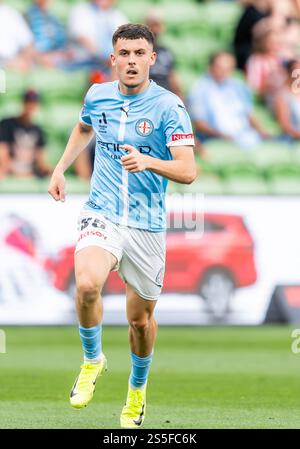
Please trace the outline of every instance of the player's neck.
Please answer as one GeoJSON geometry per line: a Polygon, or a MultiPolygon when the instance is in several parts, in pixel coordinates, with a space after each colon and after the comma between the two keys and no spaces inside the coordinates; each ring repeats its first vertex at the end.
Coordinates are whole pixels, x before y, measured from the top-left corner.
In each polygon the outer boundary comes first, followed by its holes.
{"type": "Polygon", "coordinates": [[[120,81],[119,82],[119,90],[121,94],[130,96],[132,95],[136,95],[144,92],[148,88],[150,84],[150,80],[148,79],[146,79],[143,83],[137,86],[133,87],[129,87],[125,85],[120,81]]]}

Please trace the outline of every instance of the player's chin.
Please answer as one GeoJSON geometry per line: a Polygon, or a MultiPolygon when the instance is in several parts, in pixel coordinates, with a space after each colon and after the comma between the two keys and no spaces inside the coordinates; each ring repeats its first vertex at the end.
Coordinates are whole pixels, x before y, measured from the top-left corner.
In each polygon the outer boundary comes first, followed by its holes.
{"type": "Polygon", "coordinates": [[[140,86],[141,84],[141,82],[138,82],[135,80],[130,81],[126,80],[123,84],[126,86],[124,87],[131,88],[136,88],[140,86]]]}
{"type": "Polygon", "coordinates": [[[142,84],[143,80],[140,79],[136,76],[132,76],[134,77],[127,77],[123,80],[123,84],[128,88],[134,88],[138,87],[142,84]]]}

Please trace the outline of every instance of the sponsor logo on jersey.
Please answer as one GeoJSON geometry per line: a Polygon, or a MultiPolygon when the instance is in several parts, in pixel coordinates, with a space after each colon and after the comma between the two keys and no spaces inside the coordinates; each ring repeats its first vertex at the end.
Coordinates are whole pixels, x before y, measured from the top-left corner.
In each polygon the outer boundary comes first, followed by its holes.
{"type": "MultiPolygon", "coordinates": [[[[123,149],[119,148],[123,145],[121,144],[110,142],[105,142],[98,140],[97,139],[97,143],[102,151],[106,152],[113,159],[119,159],[126,154],[123,149]]],[[[152,150],[150,146],[146,145],[138,145],[140,146],[136,146],[136,149],[140,151],[140,153],[146,154],[150,154],[152,150]]]]}
{"type": "Polygon", "coordinates": [[[87,231],[79,235],[78,242],[84,238],[91,236],[95,236],[105,239],[103,240],[107,240],[107,236],[103,234],[103,233],[99,231],[95,231],[91,230],[92,231],[87,231]]]}
{"type": "Polygon", "coordinates": [[[99,132],[103,133],[107,133],[107,129],[108,125],[107,117],[105,112],[103,112],[100,114],[100,118],[98,120],[98,128],[99,132]]]}
{"type": "Polygon", "coordinates": [[[187,139],[192,139],[194,137],[192,133],[188,134],[174,134],[172,135],[172,139],[170,140],[175,141],[187,139]]]}
{"type": "Polygon", "coordinates": [[[141,118],[143,119],[138,120],[135,126],[136,132],[141,136],[147,137],[148,136],[153,132],[154,127],[152,122],[151,121],[151,120],[145,118],[141,118]]]}

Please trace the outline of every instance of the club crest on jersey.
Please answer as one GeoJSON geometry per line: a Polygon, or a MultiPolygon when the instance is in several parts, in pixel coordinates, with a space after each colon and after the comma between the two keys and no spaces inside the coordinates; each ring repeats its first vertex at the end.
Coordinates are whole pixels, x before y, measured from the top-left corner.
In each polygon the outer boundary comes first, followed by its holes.
{"type": "Polygon", "coordinates": [[[150,135],[153,131],[154,127],[152,121],[146,118],[142,118],[136,122],[135,128],[137,133],[138,134],[145,137],[150,135]]]}

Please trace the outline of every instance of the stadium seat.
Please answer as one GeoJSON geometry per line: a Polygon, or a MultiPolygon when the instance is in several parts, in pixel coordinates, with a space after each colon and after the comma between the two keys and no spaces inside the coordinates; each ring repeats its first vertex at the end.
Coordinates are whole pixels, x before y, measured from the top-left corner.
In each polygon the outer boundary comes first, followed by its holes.
{"type": "Polygon", "coordinates": [[[281,170],[282,167],[288,168],[297,165],[293,159],[292,154],[290,148],[278,143],[269,143],[263,145],[250,155],[252,163],[256,165],[258,171],[262,173],[266,179],[270,179],[272,176],[272,172],[277,169],[281,170]]]}
{"type": "Polygon", "coordinates": [[[0,115],[1,119],[10,117],[18,114],[20,110],[20,101],[13,98],[14,99],[9,98],[5,93],[5,96],[0,96],[0,115]],[[5,101],[4,100],[5,97],[5,101]]]}
{"type": "Polygon", "coordinates": [[[79,179],[75,176],[67,175],[67,191],[68,193],[77,194],[86,194],[89,192],[89,188],[90,184],[89,181],[86,181],[79,179]]]}
{"type": "Polygon", "coordinates": [[[46,193],[49,180],[47,179],[30,178],[26,178],[22,179],[22,178],[9,177],[1,180],[0,187],[0,193],[29,193],[46,193]]]}
{"type": "MultiPolygon", "coordinates": [[[[248,153],[243,152],[242,150],[230,142],[220,141],[216,140],[214,141],[212,140],[205,146],[207,153],[206,161],[207,167],[206,167],[222,176],[226,176],[227,171],[238,167],[242,168],[243,167],[247,168],[249,165],[249,158],[248,153]]],[[[250,171],[253,172],[253,166],[250,171]]]]}
{"type": "Polygon", "coordinates": [[[269,186],[261,177],[257,176],[240,176],[236,175],[229,178],[224,181],[224,190],[226,194],[233,195],[266,195],[270,193],[269,186]]]}
{"type": "Polygon", "coordinates": [[[50,135],[46,146],[47,154],[47,158],[51,166],[53,167],[55,166],[62,155],[66,145],[67,141],[67,139],[65,140],[52,138],[54,137],[50,135]]]}
{"type": "Polygon", "coordinates": [[[79,114],[81,107],[80,102],[76,103],[68,103],[56,102],[46,108],[41,108],[38,115],[39,122],[46,124],[47,128],[49,131],[53,129],[66,131],[68,134],[78,121],[79,114]]]}
{"type": "Polygon", "coordinates": [[[220,178],[216,175],[201,174],[198,179],[189,185],[181,185],[183,186],[181,190],[182,193],[201,193],[209,195],[220,195],[224,194],[225,190],[223,182],[220,178]]]}
{"type": "Polygon", "coordinates": [[[270,193],[276,195],[299,195],[300,193],[300,178],[295,176],[281,176],[277,175],[279,176],[275,176],[269,181],[269,185],[270,193]]]}
{"type": "Polygon", "coordinates": [[[183,189],[181,184],[170,181],[169,180],[167,188],[167,192],[168,194],[177,193],[181,193],[183,189]]]}
{"type": "Polygon", "coordinates": [[[26,89],[33,88],[41,94],[44,103],[50,102],[51,103],[58,100],[63,101],[77,101],[81,103],[84,95],[88,87],[87,80],[87,73],[81,70],[74,72],[63,72],[62,70],[54,69],[49,69],[35,68],[33,71],[19,75],[21,74],[13,70],[6,70],[7,98],[19,99],[22,92],[26,89]]]}

